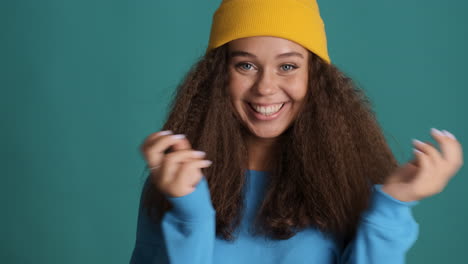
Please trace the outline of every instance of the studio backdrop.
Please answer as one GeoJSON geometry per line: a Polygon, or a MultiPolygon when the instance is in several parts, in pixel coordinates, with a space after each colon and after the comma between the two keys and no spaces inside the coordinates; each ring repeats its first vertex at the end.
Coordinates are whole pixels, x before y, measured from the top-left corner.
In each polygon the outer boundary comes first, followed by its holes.
{"type": "MultiPolygon", "coordinates": [[[[140,145],[146,136],[161,129],[176,87],[194,62],[202,55],[207,45],[212,15],[221,1],[97,0],[19,0],[0,2],[0,51],[1,166],[0,263],[16,264],[31,263],[57,264],[128,263],[134,246],[139,199],[146,174],[144,161],[139,151],[140,145]]],[[[372,101],[378,119],[399,162],[405,162],[412,158],[412,138],[435,143],[429,133],[432,127],[448,130],[454,134],[466,150],[468,142],[468,91],[466,80],[468,53],[468,2],[459,0],[436,1],[432,0],[357,1],[319,0],[320,11],[325,22],[331,60],[363,89],[372,101]]],[[[407,262],[413,264],[464,263],[466,258],[468,230],[468,177],[466,168],[462,167],[442,193],[424,200],[412,210],[421,229],[417,242],[407,253],[407,262]]]]}

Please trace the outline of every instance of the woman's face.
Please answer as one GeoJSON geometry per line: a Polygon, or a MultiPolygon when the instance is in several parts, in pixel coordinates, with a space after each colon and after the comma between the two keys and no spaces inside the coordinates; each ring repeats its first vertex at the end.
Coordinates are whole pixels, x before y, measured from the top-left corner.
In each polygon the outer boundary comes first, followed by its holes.
{"type": "Polygon", "coordinates": [[[252,134],[261,138],[274,138],[283,133],[290,125],[297,115],[306,95],[308,79],[308,52],[304,47],[292,41],[282,38],[267,36],[256,36],[233,40],[228,44],[229,50],[229,60],[228,64],[229,80],[228,90],[235,109],[252,134]]]}

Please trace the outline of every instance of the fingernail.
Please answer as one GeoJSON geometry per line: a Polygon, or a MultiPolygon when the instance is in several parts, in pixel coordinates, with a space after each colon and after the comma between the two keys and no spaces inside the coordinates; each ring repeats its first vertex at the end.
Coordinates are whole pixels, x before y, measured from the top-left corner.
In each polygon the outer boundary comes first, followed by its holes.
{"type": "Polygon", "coordinates": [[[168,130],[163,130],[165,131],[161,131],[160,130],[159,135],[167,135],[172,134],[172,131],[168,130]]]}
{"type": "Polygon", "coordinates": [[[175,134],[177,135],[173,135],[172,138],[176,139],[180,139],[185,138],[185,135],[183,134],[175,134]]]}
{"type": "Polygon", "coordinates": [[[206,153],[207,152],[201,151],[194,151],[194,154],[198,156],[204,156],[206,153]]]}
{"type": "Polygon", "coordinates": [[[421,144],[425,144],[421,141],[416,139],[412,139],[413,144],[416,145],[421,144]]]}
{"type": "Polygon", "coordinates": [[[445,134],[439,130],[434,128],[431,128],[431,132],[434,134],[441,136],[445,136],[445,134]]]}
{"type": "Polygon", "coordinates": [[[417,154],[422,153],[422,152],[418,150],[413,148],[413,152],[417,154]]]}
{"type": "Polygon", "coordinates": [[[453,139],[456,139],[454,135],[448,131],[447,130],[443,130],[443,133],[446,133],[444,134],[453,139]]]}
{"type": "Polygon", "coordinates": [[[209,160],[205,160],[202,162],[204,162],[206,166],[207,164],[207,166],[212,164],[213,162],[209,160]]]}

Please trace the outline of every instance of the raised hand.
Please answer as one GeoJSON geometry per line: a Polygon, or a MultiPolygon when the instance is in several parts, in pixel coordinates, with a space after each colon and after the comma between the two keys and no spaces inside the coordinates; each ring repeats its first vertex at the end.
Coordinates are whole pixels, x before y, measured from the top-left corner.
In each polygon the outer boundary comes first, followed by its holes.
{"type": "Polygon", "coordinates": [[[151,179],[153,184],[163,193],[171,197],[178,197],[186,195],[194,191],[196,186],[202,177],[201,168],[210,166],[212,161],[202,159],[207,153],[193,150],[190,143],[183,134],[173,135],[171,131],[159,131],[148,136],[141,145],[140,149],[149,167],[154,169],[151,170],[151,179]]]}
{"type": "Polygon", "coordinates": [[[441,152],[438,151],[433,145],[428,142],[422,142],[418,140],[413,140],[414,148],[415,159],[396,169],[384,184],[381,189],[396,199],[407,202],[422,199],[442,192],[445,187],[451,178],[456,174],[463,164],[463,156],[461,144],[449,131],[440,131],[433,128],[430,133],[440,146],[441,152]]]}

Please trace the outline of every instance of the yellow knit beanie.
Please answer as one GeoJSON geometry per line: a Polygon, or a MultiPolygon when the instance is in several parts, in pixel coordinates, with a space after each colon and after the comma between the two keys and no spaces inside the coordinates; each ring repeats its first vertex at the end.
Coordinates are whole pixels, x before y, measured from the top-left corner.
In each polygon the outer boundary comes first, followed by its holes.
{"type": "Polygon", "coordinates": [[[209,42],[207,51],[220,46],[232,40],[240,38],[255,36],[272,36],[284,38],[295,42],[316,54],[329,63],[330,59],[328,54],[325,28],[316,0],[223,0],[221,4],[214,14],[211,29],[209,42]]]}

